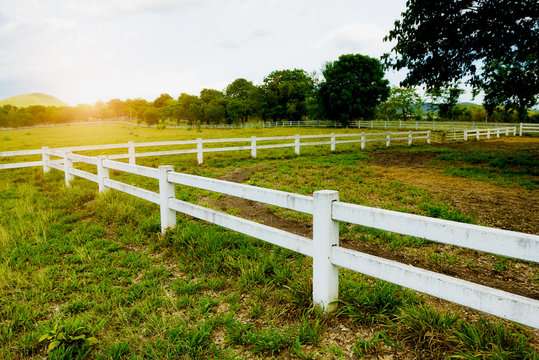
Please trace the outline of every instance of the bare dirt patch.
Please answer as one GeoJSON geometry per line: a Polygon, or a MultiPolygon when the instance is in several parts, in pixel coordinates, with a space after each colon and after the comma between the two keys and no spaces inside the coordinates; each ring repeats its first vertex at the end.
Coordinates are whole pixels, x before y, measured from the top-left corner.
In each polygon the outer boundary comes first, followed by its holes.
{"type": "MultiPolygon", "coordinates": [[[[427,163],[437,154],[428,152],[422,153],[411,153],[395,151],[377,151],[369,154],[373,159],[371,163],[382,182],[398,181],[425,189],[429,192],[441,196],[444,200],[462,213],[476,217],[479,223],[498,228],[537,234],[539,230],[539,192],[535,190],[527,190],[517,185],[508,187],[497,186],[489,183],[444,175],[441,170],[429,168],[427,163]]],[[[474,282],[535,299],[539,299],[539,286],[537,282],[537,269],[520,262],[512,262],[502,271],[495,271],[495,264],[501,260],[491,255],[440,244],[433,244],[425,247],[390,250],[387,246],[353,239],[341,239],[341,245],[352,249],[474,282]],[[432,260],[433,253],[442,256],[450,256],[467,260],[454,263],[432,260]]],[[[223,210],[233,208],[239,211],[239,216],[303,236],[312,237],[312,223],[293,220],[277,214],[266,205],[247,200],[226,196],[219,199],[216,205],[223,210]]],[[[503,141],[480,142],[469,144],[445,144],[439,146],[470,146],[502,149],[508,151],[513,147],[539,146],[539,141],[503,141]]],[[[226,175],[223,179],[240,183],[244,182],[256,167],[238,169],[226,175]]]]}
{"type": "MultiPolygon", "coordinates": [[[[230,209],[238,209],[241,216],[247,219],[256,221],[262,224],[270,226],[296,234],[307,237],[312,237],[312,224],[305,222],[297,221],[276,215],[267,205],[261,203],[227,195],[219,199],[215,205],[223,210],[230,209]]],[[[260,164],[256,166],[247,168],[239,168],[234,171],[229,173],[220,179],[239,183],[243,183],[248,177],[250,173],[256,169],[260,168],[260,164]]]]}

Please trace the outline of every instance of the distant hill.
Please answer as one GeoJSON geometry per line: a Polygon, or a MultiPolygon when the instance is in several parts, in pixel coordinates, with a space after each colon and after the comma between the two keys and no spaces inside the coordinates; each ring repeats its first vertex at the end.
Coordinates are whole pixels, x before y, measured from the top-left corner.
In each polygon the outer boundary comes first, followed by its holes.
{"type": "Polygon", "coordinates": [[[15,96],[7,98],[0,100],[0,106],[6,105],[10,105],[20,107],[26,107],[34,105],[51,106],[69,106],[64,102],[51,95],[40,93],[33,93],[29,94],[15,96]]]}

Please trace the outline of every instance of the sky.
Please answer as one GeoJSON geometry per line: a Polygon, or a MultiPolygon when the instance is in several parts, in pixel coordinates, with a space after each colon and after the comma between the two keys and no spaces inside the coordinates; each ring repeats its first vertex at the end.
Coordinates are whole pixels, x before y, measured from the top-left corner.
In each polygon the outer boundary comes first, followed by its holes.
{"type": "MultiPolygon", "coordinates": [[[[142,98],[151,101],[164,92],[176,98],[182,93],[198,95],[203,88],[222,90],[236,78],[244,78],[258,85],[271,71],[296,68],[319,73],[326,62],[337,60],[340,55],[356,53],[378,58],[393,47],[391,43],[383,42],[383,38],[393,27],[394,22],[405,9],[405,0],[366,1],[362,0],[221,0],[0,0],[0,99],[21,94],[41,92],[55,96],[71,105],[88,104],[113,99],[142,98]]],[[[405,76],[405,72],[387,72],[385,77],[396,87],[405,76]]]]}

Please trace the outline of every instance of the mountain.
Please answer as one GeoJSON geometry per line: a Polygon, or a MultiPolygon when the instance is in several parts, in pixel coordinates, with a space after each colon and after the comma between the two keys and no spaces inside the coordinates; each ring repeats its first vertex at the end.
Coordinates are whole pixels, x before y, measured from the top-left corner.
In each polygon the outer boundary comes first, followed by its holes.
{"type": "Polygon", "coordinates": [[[51,95],[40,93],[34,93],[28,94],[15,96],[7,98],[0,100],[0,106],[6,105],[10,105],[20,107],[26,107],[34,105],[51,106],[56,106],[60,107],[69,105],[64,102],[51,95]]]}

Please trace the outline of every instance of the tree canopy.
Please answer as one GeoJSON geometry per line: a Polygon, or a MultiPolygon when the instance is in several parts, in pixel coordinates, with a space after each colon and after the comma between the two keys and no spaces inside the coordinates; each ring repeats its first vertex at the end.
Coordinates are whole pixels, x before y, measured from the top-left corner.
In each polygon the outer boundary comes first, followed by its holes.
{"type": "Polygon", "coordinates": [[[387,119],[391,119],[400,115],[406,121],[409,117],[418,113],[423,103],[423,101],[414,88],[391,87],[389,96],[386,101],[381,104],[378,108],[378,114],[387,119]]]}
{"type": "Polygon", "coordinates": [[[307,102],[314,92],[314,81],[305,70],[300,69],[288,70],[275,70],[265,78],[262,86],[263,98],[263,117],[275,120],[281,119],[294,120],[298,120],[307,115],[307,102]]]}
{"type": "Polygon", "coordinates": [[[374,114],[377,105],[388,97],[390,88],[388,80],[384,79],[384,72],[379,60],[359,54],[340,55],[338,60],[326,63],[325,67],[322,72],[325,79],[320,85],[320,96],[326,115],[330,118],[335,119],[346,125],[353,119],[366,118],[371,118],[374,114]]]}
{"type": "Polygon", "coordinates": [[[485,104],[496,104],[519,111],[521,118],[526,117],[526,109],[537,103],[539,91],[539,13],[539,3],[535,0],[470,0],[448,1],[408,0],[406,10],[385,39],[387,41],[397,41],[391,52],[383,56],[385,65],[398,70],[408,68],[408,73],[402,84],[406,86],[425,85],[428,90],[454,86],[461,78],[477,92],[483,90],[485,94],[485,104]]]}

